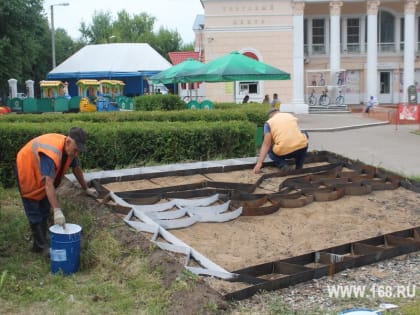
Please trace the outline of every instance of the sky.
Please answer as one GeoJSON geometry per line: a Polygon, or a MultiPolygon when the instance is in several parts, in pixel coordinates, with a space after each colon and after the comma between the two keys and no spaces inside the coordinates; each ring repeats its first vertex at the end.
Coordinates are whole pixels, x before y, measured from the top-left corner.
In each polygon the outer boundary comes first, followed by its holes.
{"type": "Polygon", "coordinates": [[[50,24],[51,22],[51,11],[50,6],[54,4],[54,29],[62,28],[74,39],[78,39],[80,36],[79,28],[82,21],[88,25],[92,22],[92,17],[96,11],[110,12],[114,20],[117,18],[117,11],[126,10],[131,16],[143,12],[156,18],[155,25],[155,32],[162,26],[171,31],[178,31],[184,43],[192,43],[194,39],[194,34],[192,28],[196,15],[204,13],[200,0],[100,0],[44,0],[44,10],[50,24]],[[56,6],[60,3],[69,3],[69,6],[56,6]]]}

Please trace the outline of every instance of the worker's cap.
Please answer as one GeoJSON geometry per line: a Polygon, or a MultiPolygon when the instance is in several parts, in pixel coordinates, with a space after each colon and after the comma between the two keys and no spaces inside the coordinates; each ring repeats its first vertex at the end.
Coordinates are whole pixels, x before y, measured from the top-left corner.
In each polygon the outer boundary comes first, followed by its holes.
{"type": "Polygon", "coordinates": [[[79,151],[81,152],[85,152],[87,151],[87,147],[85,145],[87,139],[87,135],[85,131],[82,128],[78,127],[73,127],[70,129],[69,136],[69,137],[73,139],[75,141],[79,151]]]}
{"type": "Polygon", "coordinates": [[[275,108],[271,108],[268,112],[268,116],[269,116],[274,113],[279,112],[279,109],[275,108]]]}

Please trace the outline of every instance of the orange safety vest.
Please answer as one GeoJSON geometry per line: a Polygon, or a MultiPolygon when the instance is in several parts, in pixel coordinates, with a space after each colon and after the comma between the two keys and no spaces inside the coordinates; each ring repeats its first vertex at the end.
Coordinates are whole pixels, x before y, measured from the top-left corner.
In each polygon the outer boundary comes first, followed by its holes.
{"type": "Polygon", "coordinates": [[[45,184],[42,178],[41,173],[40,153],[44,154],[53,160],[56,169],[54,185],[56,188],[60,183],[62,178],[67,171],[73,159],[68,158],[64,166],[61,168],[61,161],[64,150],[66,136],[59,134],[46,134],[35,138],[30,141],[18,152],[16,162],[19,184],[22,196],[24,198],[35,200],[42,200],[46,195],[45,184]]]}
{"type": "Polygon", "coordinates": [[[270,127],[273,145],[273,151],[276,155],[281,156],[286,155],[300,149],[305,148],[308,144],[308,140],[306,136],[302,133],[299,127],[297,122],[297,118],[291,114],[287,113],[280,113],[282,112],[276,114],[271,118],[267,121],[270,127]]]}

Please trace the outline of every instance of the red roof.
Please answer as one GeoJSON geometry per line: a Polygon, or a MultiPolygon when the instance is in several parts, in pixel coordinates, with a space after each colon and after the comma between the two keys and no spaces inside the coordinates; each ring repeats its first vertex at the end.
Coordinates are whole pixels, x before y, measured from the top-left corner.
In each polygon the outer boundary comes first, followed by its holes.
{"type": "Polygon", "coordinates": [[[199,59],[199,52],[169,52],[168,54],[171,61],[173,65],[179,64],[189,58],[191,58],[198,61],[199,59]]]}

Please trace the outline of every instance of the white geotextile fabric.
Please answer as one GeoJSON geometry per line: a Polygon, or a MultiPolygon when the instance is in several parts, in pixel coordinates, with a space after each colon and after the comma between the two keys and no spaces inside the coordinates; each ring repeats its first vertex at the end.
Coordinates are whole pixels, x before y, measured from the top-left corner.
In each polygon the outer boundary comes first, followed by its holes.
{"type": "Polygon", "coordinates": [[[168,231],[168,229],[182,228],[187,227],[197,222],[225,222],[236,218],[242,214],[242,207],[229,211],[230,200],[219,205],[210,206],[219,200],[218,194],[209,197],[197,199],[174,199],[164,203],[149,205],[131,205],[111,191],[110,196],[118,205],[131,208],[131,210],[124,219],[127,224],[138,231],[146,232],[154,234],[151,241],[162,249],[186,255],[186,259],[185,268],[196,274],[212,276],[224,279],[230,279],[236,276],[216,264],[188,245],[168,231]],[[187,266],[192,258],[203,267],[197,267],[187,266]],[[159,237],[166,241],[158,241],[159,237]]]}

